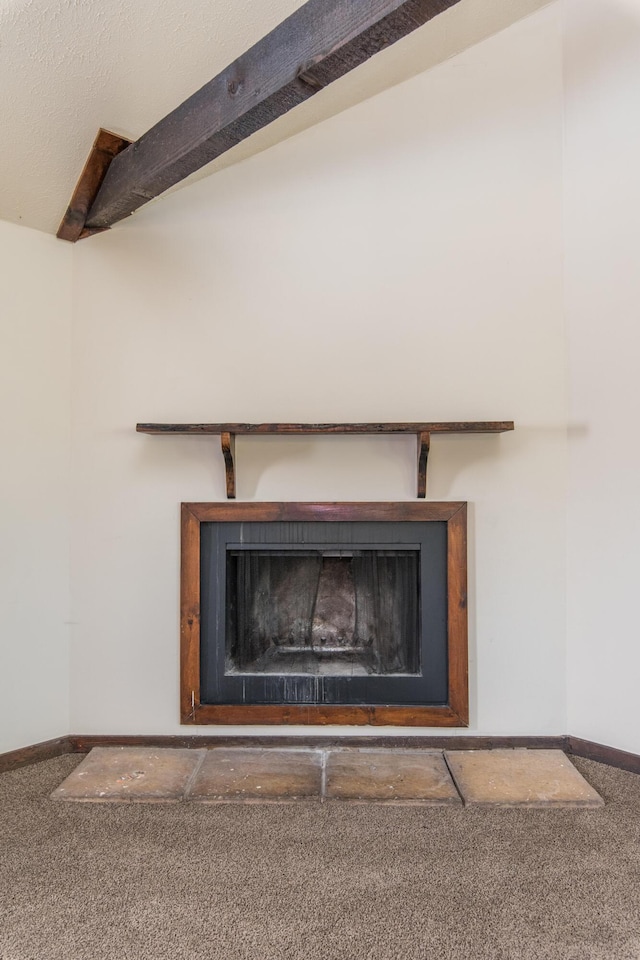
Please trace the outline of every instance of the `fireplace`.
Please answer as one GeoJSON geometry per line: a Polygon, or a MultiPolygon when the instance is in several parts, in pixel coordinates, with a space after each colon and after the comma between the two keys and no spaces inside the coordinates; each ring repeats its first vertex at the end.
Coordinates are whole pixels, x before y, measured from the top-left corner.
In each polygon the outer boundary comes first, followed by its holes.
{"type": "Polygon", "coordinates": [[[182,660],[181,699],[182,723],[362,723],[454,726],[467,724],[466,571],[466,505],[462,503],[401,503],[375,504],[183,504],[182,571],[182,660]]]}

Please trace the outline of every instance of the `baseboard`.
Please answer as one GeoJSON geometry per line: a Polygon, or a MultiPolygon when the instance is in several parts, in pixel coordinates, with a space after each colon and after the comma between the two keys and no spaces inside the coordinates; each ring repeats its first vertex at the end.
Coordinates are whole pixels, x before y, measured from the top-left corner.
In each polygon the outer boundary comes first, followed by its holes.
{"type": "Polygon", "coordinates": [[[273,734],[265,736],[246,735],[234,736],[186,735],[144,736],[74,735],[69,738],[73,752],[85,753],[94,747],[115,746],[140,746],[193,748],[218,746],[223,747],[313,746],[318,747],[397,747],[402,748],[455,750],[512,748],[521,747],[530,749],[541,748],[567,750],[567,736],[512,736],[494,737],[469,735],[453,736],[431,736],[427,735],[407,736],[380,735],[370,736],[347,735],[343,736],[320,735],[316,736],[302,735],[298,736],[273,734]]]}
{"type": "Polygon", "coordinates": [[[34,764],[73,752],[70,737],[60,737],[0,754],[0,774],[24,766],[34,764]]]}
{"type": "Polygon", "coordinates": [[[602,763],[617,768],[638,774],[640,774],[640,756],[629,752],[572,736],[568,736],[567,753],[602,763]]]}
{"type": "Polygon", "coordinates": [[[471,735],[453,736],[333,736],[323,735],[315,736],[275,735],[270,736],[124,735],[74,735],[54,739],[8,752],[0,755],[0,773],[67,754],[83,754],[97,746],[137,746],[186,748],[243,746],[250,747],[282,746],[353,747],[399,747],[404,749],[483,750],[506,748],[560,749],[568,754],[592,760],[640,775],[640,755],[635,754],[572,736],[475,736],[471,735]]]}

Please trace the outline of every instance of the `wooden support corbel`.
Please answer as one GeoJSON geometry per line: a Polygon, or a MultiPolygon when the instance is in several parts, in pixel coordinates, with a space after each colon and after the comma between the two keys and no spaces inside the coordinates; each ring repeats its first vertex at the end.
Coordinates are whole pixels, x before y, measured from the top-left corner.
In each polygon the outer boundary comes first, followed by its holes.
{"type": "Polygon", "coordinates": [[[235,434],[228,432],[221,432],[221,446],[225,464],[226,486],[226,494],[228,499],[236,499],[235,469],[234,459],[235,453],[235,434]]]}
{"type": "Polygon", "coordinates": [[[427,465],[430,446],[430,432],[420,432],[417,434],[418,460],[417,483],[417,498],[426,498],[427,472],[427,465]]]}

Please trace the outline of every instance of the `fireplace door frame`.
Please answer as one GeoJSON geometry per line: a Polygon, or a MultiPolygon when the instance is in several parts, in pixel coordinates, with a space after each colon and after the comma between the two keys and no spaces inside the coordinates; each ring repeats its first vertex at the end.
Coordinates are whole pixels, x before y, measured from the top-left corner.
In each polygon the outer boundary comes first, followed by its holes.
{"type": "Polygon", "coordinates": [[[331,724],[466,727],[469,721],[468,686],[466,502],[401,502],[305,503],[252,502],[186,503],[181,504],[181,629],[180,666],[180,718],[184,725],[213,724],[331,724]],[[447,638],[448,694],[446,705],[286,704],[213,704],[200,702],[200,527],[203,522],[323,522],[438,521],[447,524],[447,638]]]}

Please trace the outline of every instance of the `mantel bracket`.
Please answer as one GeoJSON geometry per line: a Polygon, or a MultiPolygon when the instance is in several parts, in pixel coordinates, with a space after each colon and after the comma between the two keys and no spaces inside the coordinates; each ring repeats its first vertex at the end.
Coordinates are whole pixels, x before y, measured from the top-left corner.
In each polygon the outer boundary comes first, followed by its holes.
{"type": "Polygon", "coordinates": [[[417,498],[426,498],[427,474],[427,466],[430,447],[430,432],[421,432],[417,434],[418,455],[417,476],[417,498]]]}
{"type": "Polygon", "coordinates": [[[221,432],[221,446],[225,464],[226,488],[226,494],[228,499],[236,499],[235,465],[234,459],[235,455],[235,434],[228,432],[221,432]]]}

